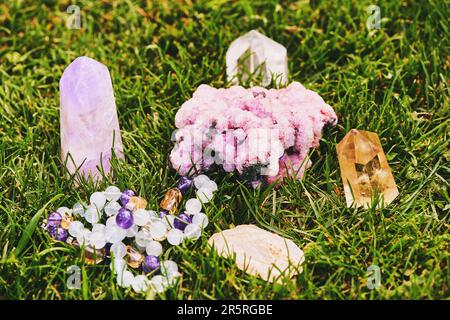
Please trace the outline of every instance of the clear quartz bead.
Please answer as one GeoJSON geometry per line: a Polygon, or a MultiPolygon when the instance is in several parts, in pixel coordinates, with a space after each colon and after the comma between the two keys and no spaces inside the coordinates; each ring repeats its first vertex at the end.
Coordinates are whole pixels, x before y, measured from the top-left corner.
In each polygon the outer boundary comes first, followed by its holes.
{"type": "Polygon", "coordinates": [[[108,217],[111,216],[118,214],[118,213],[121,208],[120,204],[119,203],[115,201],[110,201],[112,202],[109,202],[105,205],[104,210],[105,213],[108,217]]]}
{"type": "Polygon", "coordinates": [[[106,198],[103,192],[94,192],[90,197],[90,203],[97,207],[98,210],[102,210],[106,203],[106,198]]]}
{"type": "Polygon", "coordinates": [[[192,224],[188,224],[185,229],[184,232],[185,237],[189,239],[196,240],[200,238],[201,234],[201,228],[199,225],[191,223],[192,224]]]}
{"type": "Polygon", "coordinates": [[[105,191],[104,193],[107,200],[110,201],[117,201],[120,199],[121,193],[120,189],[118,187],[114,186],[109,186],[105,191]]]}
{"type": "Polygon", "coordinates": [[[180,244],[182,242],[183,238],[183,233],[181,230],[177,229],[174,228],[169,231],[167,235],[167,241],[172,245],[176,246],[180,244]]]}
{"type": "Polygon", "coordinates": [[[207,215],[201,212],[199,212],[193,216],[192,223],[198,225],[202,228],[206,228],[209,222],[207,215]]]}
{"type": "Polygon", "coordinates": [[[159,256],[162,254],[163,250],[161,243],[153,240],[147,243],[146,250],[147,255],[159,256]]]}
{"type": "Polygon", "coordinates": [[[188,214],[195,214],[201,211],[202,207],[202,205],[200,201],[197,199],[194,198],[187,200],[185,207],[188,214]]]}

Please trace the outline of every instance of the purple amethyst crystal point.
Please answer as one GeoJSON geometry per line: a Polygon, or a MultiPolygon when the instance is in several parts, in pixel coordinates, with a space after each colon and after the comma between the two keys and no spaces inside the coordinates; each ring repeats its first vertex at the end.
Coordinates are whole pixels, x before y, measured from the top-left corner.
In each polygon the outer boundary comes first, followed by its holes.
{"type": "Polygon", "coordinates": [[[123,150],[111,78],[107,67],[93,59],[82,56],[74,60],[65,70],[60,81],[60,120],[62,160],[66,165],[71,175],[79,168],[80,175],[87,177],[91,176],[97,179],[102,177],[97,167],[102,168],[106,174],[110,171],[110,161],[113,149],[118,157],[123,158],[123,150]]]}
{"type": "Polygon", "coordinates": [[[184,176],[180,178],[180,180],[177,186],[177,187],[184,196],[187,193],[191,187],[194,181],[184,176]]]}

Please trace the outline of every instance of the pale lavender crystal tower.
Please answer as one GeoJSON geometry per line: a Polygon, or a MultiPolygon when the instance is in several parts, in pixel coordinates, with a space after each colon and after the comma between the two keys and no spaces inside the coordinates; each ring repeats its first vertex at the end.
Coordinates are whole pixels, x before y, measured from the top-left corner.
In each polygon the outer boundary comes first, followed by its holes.
{"type": "Polygon", "coordinates": [[[86,177],[101,178],[101,175],[97,168],[102,166],[105,173],[110,171],[110,160],[113,148],[118,157],[123,158],[123,150],[111,78],[107,67],[93,59],[82,56],[74,60],[65,70],[60,81],[60,122],[62,158],[70,173],[74,173],[79,167],[79,173],[86,177]]]}

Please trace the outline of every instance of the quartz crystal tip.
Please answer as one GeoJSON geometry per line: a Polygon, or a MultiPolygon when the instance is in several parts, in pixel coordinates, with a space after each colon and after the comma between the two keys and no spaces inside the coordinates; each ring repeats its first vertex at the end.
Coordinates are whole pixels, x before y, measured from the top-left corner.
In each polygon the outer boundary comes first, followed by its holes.
{"type": "Polygon", "coordinates": [[[107,175],[110,171],[110,161],[113,149],[118,158],[123,158],[123,150],[117,113],[110,73],[105,65],[93,59],[83,56],[77,58],[65,69],[60,81],[60,120],[62,160],[66,165],[71,175],[78,169],[80,174],[85,177],[102,178],[98,168],[102,168],[107,175]]]}
{"type": "Polygon", "coordinates": [[[245,71],[252,74],[260,70],[263,76],[262,85],[265,86],[270,84],[272,77],[278,81],[280,85],[286,85],[288,81],[287,51],[284,46],[271,39],[255,30],[252,30],[232,42],[226,54],[227,76],[228,80],[234,84],[238,84],[237,73],[245,71]],[[244,60],[245,70],[243,70],[238,61],[244,60]]]}
{"type": "Polygon", "coordinates": [[[352,129],[339,143],[336,148],[337,152],[346,201],[348,207],[367,207],[371,206],[373,197],[378,193],[383,199],[385,205],[391,203],[399,194],[394,178],[377,134],[372,132],[354,129],[352,129]]]}

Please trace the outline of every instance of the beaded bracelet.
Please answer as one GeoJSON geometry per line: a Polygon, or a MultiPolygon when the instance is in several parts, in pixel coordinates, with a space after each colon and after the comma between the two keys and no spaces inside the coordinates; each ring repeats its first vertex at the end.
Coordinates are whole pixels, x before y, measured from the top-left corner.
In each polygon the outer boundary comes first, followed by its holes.
{"type": "Polygon", "coordinates": [[[202,206],[213,198],[213,194],[217,189],[217,184],[205,175],[200,175],[192,179],[182,177],[176,188],[170,189],[160,203],[161,209],[158,213],[152,210],[147,210],[147,201],[130,190],[121,191],[116,186],[110,186],[103,192],[94,192],[90,197],[90,205],[76,203],[72,209],[61,207],[57,211],[50,213],[41,226],[53,238],[67,243],[77,247],[83,247],[85,251],[85,261],[90,264],[99,263],[106,259],[111,259],[110,267],[117,277],[117,284],[122,287],[131,288],[137,292],[146,292],[149,288],[158,293],[163,292],[169,287],[175,284],[180,274],[176,263],[171,260],[160,261],[159,257],[163,252],[162,242],[166,240],[171,245],[177,246],[186,239],[196,240],[200,238],[202,230],[209,224],[208,216],[201,212],[202,206]],[[193,184],[196,189],[196,198],[192,198],[186,201],[185,210],[177,215],[178,207],[183,197],[191,188],[193,184]],[[82,218],[93,226],[91,231],[83,225],[82,218]],[[143,273],[137,275],[129,270],[127,266],[137,270],[141,269],[143,273]]]}

